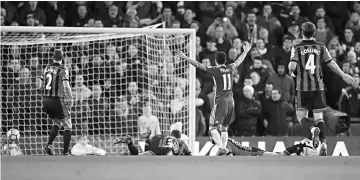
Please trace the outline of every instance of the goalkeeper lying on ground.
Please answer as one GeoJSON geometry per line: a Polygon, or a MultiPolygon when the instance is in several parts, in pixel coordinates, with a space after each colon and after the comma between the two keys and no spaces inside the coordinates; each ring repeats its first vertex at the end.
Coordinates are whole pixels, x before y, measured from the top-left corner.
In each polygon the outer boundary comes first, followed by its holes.
{"type": "Polygon", "coordinates": [[[114,144],[125,143],[127,144],[131,155],[138,155],[165,156],[175,156],[186,155],[190,156],[191,152],[187,145],[182,137],[181,129],[182,125],[181,123],[174,123],[170,128],[170,136],[164,135],[157,135],[149,139],[151,132],[150,130],[140,135],[140,139],[145,139],[145,152],[139,154],[138,150],[132,141],[132,137],[129,135],[117,138],[114,142],[114,144]]]}
{"type": "MultiPolygon", "coordinates": [[[[314,149],[312,140],[306,138],[301,141],[300,143],[286,148],[283,152],[279,153],[276,153],[265,151],[256,147],[250,147],[244,146],[239,142],[231,138],[228,138],[228,144],[227,148],[231,151],[226,155],[235,156],[233,155],[237,156],[245,153],[240,153],[243,152],[247,152],[249,155],[254,156],[306,156],[318,156],[320,151],[320,147],[314,149]]],[[[213,144],[215,145],[215,142],[210,138],[213,144]]]]}

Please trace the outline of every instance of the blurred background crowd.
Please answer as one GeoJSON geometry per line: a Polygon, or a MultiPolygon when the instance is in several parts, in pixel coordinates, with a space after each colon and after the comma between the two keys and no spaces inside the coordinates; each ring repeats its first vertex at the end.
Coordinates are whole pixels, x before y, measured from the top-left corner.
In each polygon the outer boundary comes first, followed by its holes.
{"type": "MultiPolygon", "coordinates": [[[[214,55],[216,51],[225,51],[228,56],[228,63],[234,62],[243,51],[242,42],[247,41],[253,43],[253,47],[243,64],[233,73],[233,87],[236,117],[229,130],[231,136],[277,136],[296,135],[296,127],[299,123],[296,118],[294,109],[295,91],[294,79],[287,74],[291,47],[301,41],[301,23],[308,21],[313,22],[317,28],[315,39],[325,44],[333,58],[344,72],[352,75],[359,85],[360,51],[360,2],[293,2],[239,1],[227,2],[149,1],[115,2],[111,1],[99,2],[76,1],[70,2],[45,1],[15,2],[1,1],[1,26],[31,26],[139,28],[163,22],[167,28],[196,28],[196,60],[207,65],[214,65],[214,55]]],[[[148,51],[143,47],[142,38],[137,38],[107,42],[75,43],[58,45],[66,51],[65,66],[70,69],[75,103],[72,111],[75,128],[80,133],[97,134],[138,132],[139,116],[155,117],[162,124],[169,124],[179,120],[185,122],[188,115],[187,98],[187,65],[174,56],[173,49],[181,49],[187,53],[189,46],[187,37],[173,37],[172,46],[163,51],[161,47],[154,47],[148,51]],[[160,57],[156,61],[150,57],[160,57]]],[[[3,129],[14,126],[25,132],[46,132],[50,125],[45,116],[41,112],[41,94],[37,89],[42,68],[50,62],[53,46],[42,44],[36,47],[2,46],[2,123],[3,129]]],[[[326,88],[326,98],[329,109],[324,116],[330,119],[338,109],[349,117],[360,117],[360,87],[350,87],[324,65],[323,71],[326,88]]],[[[210,113],[213,105],[214,85],[212,77],[204,71],[196,70],[196,136],[207,135],[210,113]]],[[[328,122],[328,126],[335,134],[347,132],[348,123],[343,124],[336,122],[335,125],[328,122]]]]}

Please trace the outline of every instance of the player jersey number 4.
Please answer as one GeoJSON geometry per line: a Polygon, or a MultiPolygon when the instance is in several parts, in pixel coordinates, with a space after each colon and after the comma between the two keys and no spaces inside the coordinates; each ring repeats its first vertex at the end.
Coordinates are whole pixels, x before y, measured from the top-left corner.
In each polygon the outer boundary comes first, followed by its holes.
{"type": "Polygon", "coordinates": [[[314,41],[302,41],[301,43],[293,47],[291,51],[291,61],[297,62],[297,66],[296,70],[297,74],[296,81],[296,90],[303,91],[315,91],[324,90],[322,66],[323,63],[327,63],[331,61],[331,57],[326,47],[321,43],[314,41]]]}

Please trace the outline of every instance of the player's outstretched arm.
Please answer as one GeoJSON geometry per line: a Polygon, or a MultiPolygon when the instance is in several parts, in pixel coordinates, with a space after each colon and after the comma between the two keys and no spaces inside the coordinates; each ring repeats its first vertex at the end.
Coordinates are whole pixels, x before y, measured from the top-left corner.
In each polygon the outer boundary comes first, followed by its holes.
{"type": "Polygon", "coordinates": [[[244,42],[243,47],[244,51],[232,65],[233,68],[237,68],[244,60],[246,57],[248,53],[251,49],[252,45],[250,43],[246,42],[244,42]]]}
{"type": "Polygon", "coordinates": [[[332,71],[338,75],[348,84],[353,85],[355,84],[355,80],[349,75],[343,72],[340,68],[335,62],[331,60],[327,65],[332,71]]]}
{"type": "Polygon", "coordinates": [[[193,60],[185,55],[183,52],[179,51],[175,54],[178,56],[179,56],[179,57],[184,59],[197,68],[202,69],[200,70],[206,71],[206,66],[200,63],[195,60],[193,60]]]}

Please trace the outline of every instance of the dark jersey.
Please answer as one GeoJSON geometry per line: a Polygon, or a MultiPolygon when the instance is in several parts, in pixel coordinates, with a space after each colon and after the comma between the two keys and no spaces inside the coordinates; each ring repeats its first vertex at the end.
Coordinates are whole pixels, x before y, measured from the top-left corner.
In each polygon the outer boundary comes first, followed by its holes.
{"type": "Polygon", "coordinates": [[[322,67],[323,63],[327,63],[331,62],[331,58],[330,54],[324,44],[317,42],[313,40],[303,40],[298,44],[293,47],[291,51],[291,61],[295,62],[297,63],[296,74],[297,72],[296,79],[296,90],[301,91],[317,91],[324,90],[322,67]]]}
{"type": "Polygon", "coordinates": [[[233,80],[232,73],[232,66],[230,63],[230,65],[210,66],[206,68],[206,71],[212,75],[213,77],[214,83],[216,87],[215,96],[215,98],[232,95],[233,80]]]}
{"type": "Polygon", "coordinates": [[[55,63],[46,67],[43,72],[41,79],[43,80],[43,84],[42,95],[48,97],[55,97],[64,98],[65,93],[63,83],[63,81],[68,81],[69,79],[69,71],[64,67],[57,63],[55,63]]]}
{"type": "Polygon", "coordinates": [[[170,136],[161,135],[157,135],[149,139],[148,139],[145,145],[145,151],[149,151],[149,150],[153,152],[157,155],[166,155],[172,151],[172,139],[174,139],[170,136]]]}

